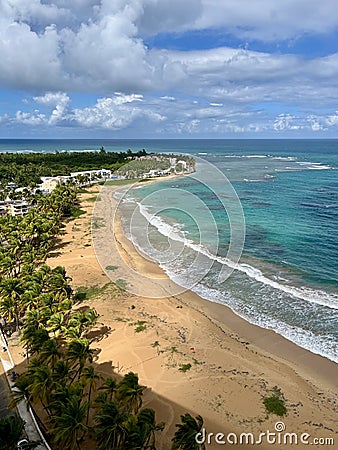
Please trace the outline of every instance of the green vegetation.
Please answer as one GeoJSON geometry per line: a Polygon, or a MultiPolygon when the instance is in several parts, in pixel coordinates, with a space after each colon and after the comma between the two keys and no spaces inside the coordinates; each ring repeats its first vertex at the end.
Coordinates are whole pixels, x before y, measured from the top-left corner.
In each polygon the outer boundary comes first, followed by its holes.
{"type": "Polygon", "coordinates": [[[105,226],[105,222],[103,218],[93,217],[92,222],[92,229],[95,230],[101,228],[105,226]]]}
{"type": "MultiPolygon", "coordinates": [[[[47,436],[53,447],[68,450],[79,450],[85,442],[100,450],[156,450],[156,435],[164,429],[164,423],[157,423],[154,410],[142,407],[145,387],[139,384],[138,374],[130,372],[122,377],[113,373],[104,379],[94,361],[98,351],[92,345],[101,338],[99,316],[95,309],[79,304],[83,300],[87,300],[106,291],[114,283],[109,283],[102,287],[82,287],[74,294],[65,269],[59,266],[51,269],[45,262],[55,247],[56,238],[78,204],[76,187],[72,185],[60,185],[48,196],[37,195],[32,199],[33,207],[25,216],[5,216],[0,218],[0,316],[4,321],[5,331],[9,333],[17,331],[27,358],[27,369],[15,381],[12,402],[12,406],[24,399],[30,407],[43,411],[42,419],[47,436]]],[[[23,420],[11,414],[0,421],[0,448],[6,450],[14,448],[23,431],[23,420]]],[[[146,330],[146,321],[137,321],[135,332],[146,330]]],[[[185,422],[179,429],[180,438],[190,431],[185,422]]],[[[120,287],[125,288],[125,280],[118,280],[120,287]]],[[[171,355],[178,351],[171,347],[171,355]]],[[[30,443],[32,449],[37,443],[30,443]]]]}
{"type": "Polygon", "coordinates": [[[76,300],[90,300],[92,297],[97,296],[105,292],[112,284],[110,281],[109,283],[108,283],[101,287],[95,286],[88,287],[84,286],[80,286],[77,290],[75,294],[76,300]]]}
{"type": "Polygon", "coordinates": [[[147,322],[145,321],[140,321],[140,320],[134,323],[130,323],[129,325],[131,326],[135,326],[135,333],[138,333],[146,330],[147,326],[147,322]]]}
{"type": "Polygon", "coordinates": [[[181,365],[179,369],[178,370],[185,373],[186,372],[190,370],[192,366],[190,363],[185,364],[181,365]]]}
{"type": "MultiPolygon", "coordinates": [[[[60,186],[42,200],[24,217],[4,216],[0,221],[0,239],[3,244],[0,248],[0,315],[6,321],[5,330],[20,330],[20,339],[28,359],[28,369],[16,379],[13,395],[13,404],[24,399],[33,407],[40,406],[46,414],[45,424],[49,431],[47,436],[54,447],[69,450],[78,450],[87,437],[95,441],[94,447],[100,449],[137,449],[155,448],[155,433],[162,430],[165,425],[156,423],[155,412],[151,409],[142,407],[142,397],[145,387],[138,384],[138,375],[130,372],[120,379],[109,377],[104,379],[93,365],[95,350],[92,346],[93,340],[90,333],[96,327],[99,316],[95,310],[88,307],[74,308],[81,295],[87,299],[104,291],[111,283],[99,288],[81,288],[74,295],[63,267],[50,268],[45,261],[53,247],[55,236],[61,229],[63,220],[76,203],[76,191],[66,186],[60,186]]],[[[13,448],[12,443],[4,440],[10,437],[16,443],[23,430],[23,422],[18,417],[10,416],[0,422],[1,449],[13,448]]]]}
{"type": "Polygon", "coordinates": [[[268,413],[272,413],[278,415],[278,416],[282,416],[286,415],[287,411],[287,409],[285,405],[285,401],[284,396],[281,392],[279,388],[275,387],[274,386],[272,396],[268,397],[265,397],[263,400],[264,405],[268,413]]]}
{"type": "Polygon", "coordinates": [[[17,153],[0,153],[0,159],[1,171],[0,178],[0,182],[5,185],[10,182],[14,182],[19,186],[30,186],[39,184],[41,176],[70,175],[71,172],[75,172],[87,170],[94,170],[99,167],[116,171],[132,158],[147,155],[146,151],[142,150],[134,153],[130,150],[126,152],[108,152],[102,147],[99,151],[87,152],[72,152],[38,153],[27,154],[17,153]]]}
{"type": "Polygon", "coordinates": [[[118,269],[118,266],[113,265],[109,265],[105,267],[105,270],[112,271],[114,271],[118,269]]]}
{"type": "Polygon", "coordinates": [[[81,209],[76,207],[72,207],[70,211],[70,213],[71,217],[76,218],[77,218],[82,215],[86,213],[86,211],[82,210],[81,209]]]}
{"type": "Polygon", "coordinates": [[[115,281],[115,283],[121,290],[125,291],[127,289],[127,285],[126,281],[122,279],[119,279],[115,281]]]}
{"type": "Polygon", "coordinates": [[[200,433],[203,427],[203,418],[199,415],[195,418],[188,413],[181,415],[181,424],[176,424],[177,430],[172,440],[173,444],[172,446],[172,450],[205,450],[206,448],[204,444],[198,444],[195,438],[197,433],[200,433]]]}
{"type": "Polygon", "coordinates": [[[132,180],[139,178],[143,181],[147,181],[147,178],[143,179],[144,174],[149,173],[150,178],[152,176],[151,171],[162,172],[166,174],[171,173],[182,173],[185,171],[193,171],[195,166],[195,161],[193,157],[186,156],[186,155],[151,154],[144,158],[131,160],[128,164],[122,166],[117,170],[117,174],[132,180]],[[178,159],[184,163],[177,163],[178,159]]]}

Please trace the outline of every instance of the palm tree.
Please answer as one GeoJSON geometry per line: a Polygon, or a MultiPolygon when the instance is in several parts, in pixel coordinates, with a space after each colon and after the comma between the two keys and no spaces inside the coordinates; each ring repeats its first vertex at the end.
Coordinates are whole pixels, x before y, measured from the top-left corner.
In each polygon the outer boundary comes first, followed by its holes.
{"type": "Polygon", "coordinates": [[[47,339],[43,344],[38,354],[38,358],[41,363],[51,367],[53,370],[55,366],[55,365],[61,356],[61,354],[57,341],[54,339],[47,339]]]}
{"type": "Polygon", "coordinates": [[[0,284],[0,296],[1,300],[0,305],[0,313],[5,316],[8,322],[15,321],[16,330],[19,331],[20,322],[20,318],[22,311],[21,297],[23,293],[23,288],[22,281],[17,278],[9,277],[2,280],[0,284]]]}
{"type": "Polygon", "coordinates": [[[58,337],[59,336],[61,331],[64,331],[68,328],[64,327],[65,317],[63,313],[59,312],[55,312],[55,313],[51,315],[47,322],[47,330],[52,332],[54,333],[54,337],[58,337]]]}
{"type": "Polygon", "coordinates": [[[29,391],[33,399],[38,399],[41,403],[44,409],[50,418],[51,415],[49,405],[51,401],[51,395],[53,391],[56,387],[56,384],[52,376],[52,373],[49,367],[41,365],[39,361],[35,359],[34,364],[30,364],[28,369],[28,373],[32,378],[32,382],[29,387],[29,391]]]}
{"type": "Polygon", "coordinates": [[[128,372],[123,378],[118,385],[117,396],[116,396],[121,406],[123,406],[130,413],[138,414],[137,413],[142,404],[142,398],[143,392],[146,387],[138,384],[138,375],[132,372],[128,372]]]}
{"type": "Polygon", "coordinates": [[[93,358],[94,350],[90,348],[90,344],[88,339],[75,339],[70,342],[68,347],[66,356],[68,361],[72,364],[72,367],[75,371],[75,375],[71,381],[73,382],[76,377],[80,378],[80,376],[87,360],[92,364],[93,358]]]}
{"type": "Polygon", "coordinates": [[[125,413],[121,411],[115,401],[105,402],[101,404],[99,413],[94,417],[97,424],[95,428],[96,436],[100,450],[107,450],[124,449],[123,444],[125,437],[126,430],[125,427],[125,421],[127,417],[125,413]]]}
{"type": "MultiPolygon", "coordinates": [[[[91,399],[92,389],[95,388],[97,382],[102,378],[101,375],[97,374],[94,368],[91,364],[90,366],[84,368],[83,372],[81,377],[85,383],[86,385],[87,383],[89,387],[88,390],[88,405],[91,405],[91,399]]],[[[86,421],[86,425],[88,425],[90,408],[88,408],[86,421]]]]}
{"type": "Polygon", "coordinates": [[[155,411],[150,408],[145,408],[140,411],[137,417],[137,425],[138,425],[140,441],[142,449],[147,449],[156,450],[155,443],[155,432],[159,431],[163,431],[166,423],[162,422],[157,424],[155,417],[155,411]]]}
{"type": "Polygon", "coordinates": [[[26,349],[27,355],[27,360],[30,354],[31,355],[39,352],[46,341],[50,340],[48,332],[46,329],[39,328],[35,328],[31,323],[24,328],[21,338],[21,341],[26,349]]]}
{"type": "Polygon", "coordinates": [[[88,426],[84,423],[86,418],[87,412],[89,406],[87,402],[83,403],[82,402],[81,396],[73,395],[59,405],[60,413],[52,416],[52,427],[51,431],[52,439],[57,448],[63,448],[69,450],[76,450],[81,448],[80,443],[88,430],[88,426]]]}
{"type": "Polygon", "coordinates": [[[89,309],[84,312],[78,311],[72,314],[68,322],[68,329],[71,330],[71,334],[76,337],[80,338],[91,329],[96,325],[99,316],[94,309],[89,309]]]}
{"type": "Polygon", "coordinates": [[[194,418],[188,413],[181,415],[181,423],[176,425],[177,429],[172,440],[173,444],[172,446],[172,450],[205,450],[205,444],[198,444],[196,441],[196,435],[201,432],[203,425],[203,418],[199,415],[194,418]]]}
{"type": "Polygon", "coordinates": [[[107,377],[104,381],[103,385],[98,389],[104,391],[107,396],[109,401],[113,401],[112,400],[115,395],[117,391],[117,385],[118,385],[115,379],[111,377],[107,377]]]}
{"type": "Polygon", "coordinates": [[[16,407],[14,406],[24,400],[27,402],[27,408],[30,406],[33,400],[32,394],[31,394],[29,389],[32,382],[32,376],[26,372],[22,374],[21,373],[20,377],[16,378],[14,388],[12,391],[11,398],[10,407],[16,407]]]}
{"type": "Polygon", "coordinates": [[[0,418],[0,448],[3,450],[12,450],[16,448],[16,443],[20,438],[23,432],[25,422],[21,417],[16,414],[12,415],[9,415],[4,418],[0,418]]]}

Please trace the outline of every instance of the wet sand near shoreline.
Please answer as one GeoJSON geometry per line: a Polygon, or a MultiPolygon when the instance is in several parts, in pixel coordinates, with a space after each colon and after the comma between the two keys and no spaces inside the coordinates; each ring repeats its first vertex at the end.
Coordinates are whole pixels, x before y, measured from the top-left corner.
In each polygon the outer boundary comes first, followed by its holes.
{"type": "MultiPolygon", "coordinates": [[[[82,208],[88,212],[67,224],[59,248],[48,262],[51,266],[64,265],[72,278],[74,287],[103,288],[88,304],[99,312],[101,321],[109,331],[97,344],[99,351],[98,363],[111,361],[121,375],[131,370],[139,374],[140,382],[148,386],[143,403],[156,409],[157,420],[164,420],[167,425],[156,448],[168,449],[180,414],[186,411],[203,416],[208,432],[259,432],[272,429],[280,417],[272,415],[267,416],[261,399],[270,395],[274,386],[279,386],[285,397],[288,414],[282,419],[288,432],[308,433],[315,437],[334,436],[338,443],[338,365],[304,350],[273,332],[250,324],[237,316],[228,307],[207,301],[190,291],[180,293],[156,264],[144,258],[124,235],[117,221],[112,228],[111,205],[113,187],[103,188],[99,195],[100,199],[96,204],[96,216],[102,215],[102,220],[93,232],[97,252],[97,240],[104,255],[99,250],[101,266],[97,260],[91,241],[91,217],[94,206],[93,197],[98,194],[99,187],[93,187],[90,194],[82,194],[82,208]],[[132,285],[140,279],[138,274],[142,274],[142,281],[138,287],[141,293],[158,290],[160,298],[150,298],[118,290],[109,279],[132,285]],[[174,294],[170,296],[169,287],[173,288],[174,294]],[[105,268],[119,266],[111,270],[105,268]]],[[[215,443],[207,448],[220,448],[215,443]]]]}

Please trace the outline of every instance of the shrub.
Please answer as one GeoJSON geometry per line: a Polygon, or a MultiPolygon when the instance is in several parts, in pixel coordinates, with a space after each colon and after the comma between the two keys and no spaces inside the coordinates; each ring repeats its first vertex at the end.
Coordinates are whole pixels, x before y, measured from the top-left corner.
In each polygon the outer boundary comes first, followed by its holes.
{"type": "Polygon", "coordinates": [[[287,412],[283,395],[279,389],[278,388],[274,388],[273,393],[273,395],[269,397],[265,397],[263,400],[264,405],[268,413],[272,413],[277,415],[280,416],[284,416],[287,412]]]}
{"type": "Polygon", "coordinates": [[[190,370],[192,366],[189,362],[188,364],[184,364],[180,366],[179,371],[184,372],[184,373],[190,370]]]}

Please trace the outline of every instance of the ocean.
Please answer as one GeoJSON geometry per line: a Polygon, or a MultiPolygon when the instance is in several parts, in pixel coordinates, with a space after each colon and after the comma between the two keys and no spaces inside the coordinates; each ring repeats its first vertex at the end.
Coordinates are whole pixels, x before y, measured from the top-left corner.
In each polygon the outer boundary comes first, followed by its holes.
{"type": "Polygon", "coordinates": [[[181,286],[190,288],[206,299],[227,305],[237,314],[252,323],[271,329],[304,348],[338,362],[338,155],[338,140],[107,140],[1,140],[0,151],[29,151],[95,150],[103,146],[109,151],[142,150],[161,152],[187,153],[198,158],[196,174],[139,187],[125,193],[121,206],[124,216],[123,225],[128,236],[144,252],[157,261],[172,279],[181,286]],[[135,222],[135,211],[143,222],[135,222]],[[241,234],[245,230],[245,242],[241,242],[241,234]],[[234,211],[232,204],[239,201],[234,211]],[[238,207],[243,211],[243,221],[238,207]]]}

